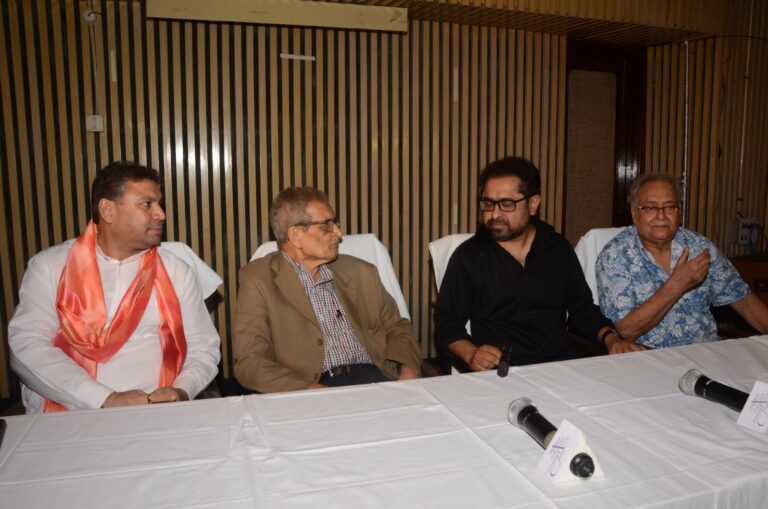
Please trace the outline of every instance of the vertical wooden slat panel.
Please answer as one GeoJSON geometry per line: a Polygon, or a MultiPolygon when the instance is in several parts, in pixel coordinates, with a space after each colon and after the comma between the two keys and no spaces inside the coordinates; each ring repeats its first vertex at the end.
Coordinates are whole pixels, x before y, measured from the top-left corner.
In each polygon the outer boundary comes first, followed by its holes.
{"type": "MultiPolygon", "coordinates": [[[[381,186],[380,195],[380,209],[374,208],[374,212],[380,223],[381,241],[393,253],[393,243],[391,235],[394,210],[391,206],[393,193],[393,189],[397,189],[397,185],[391,185],[394,174],[390,169],[394,164],[391,144],[392,127],[390,119],[391,90],[389,86],[390,80],[390,65],[392,58],[390,47],[391,34],[381,34],[381,56],[379,65],[377,93],[380,93],[380,104],[373,106],[381,114],[381,132],[380,155],[380,177],[381,186]]],[[[374,222],[374,231],[377,231],[376,224],[374,222]]]]}
{"type": "MultiPolygon", "coordinates": [[[[488,162],[488,130],[489,126],[488,117],[488,97],[489,91],[487,86],[481,86],[479,89],[479,102],[478,106],[479,118],[479,123],[478,127],[479,135],[478,149],[479,153],[478,168],[482,168],[486,166],[488,162]]],[[[479,66],[480,76],[488,77],[488,59],[489,27],[480,27],[478,36],[479,66]]],[[[485,80],[487,84],[489,80],[485,80]]]]}
{"type": "Polygon", "coordinates": [[[368,41],[369,34],[365,32],[359,32],[355,40],[359,45],[355,59],[358,66],[358,75],[355,82],[358,96],[356,117],[359,122],[355,130],[358,134],[356,141],[358,160],[357,164],[352,166],[353,170],[358,164],[361,171],[353,171],[350,176],[354,179],[357,174],[357,185],[353,187],[352,200],[358,200],[355,206],[357,211],[355,215],[359,222],[353,230],[363,232],[369,232],[369,209],[370,197],[369,183],[370,177],[369,142],[370,144],[369,133],[370,128],[369,119],[370,100],[368,96],[369,87],[365,85],[369,82],[368,61],[369,50],[368,41]]]}
{"type": "MultiPolygon", "coordinates": [[[[684,180],[687,190],[688,205],[685,225],[692,229],[696,229],[695,213],[699,205],[699,196],[698,184],[702,169],[701,164],[702,147],[706,142],[706,138],[708,127],[703,124],[703,108],[706,99],[704,96],[708,83],[706,83],[706,56],[703,44],[691,44],[692,50],[689,62],[691,66],[690,72],[689,127],[689,142],[687,155],[688,163],[684,180]]],[[[667,169],[662,167],[660,171],[674,174],[679,177],[684,169],[674,168],[667,169]]],[[[662,165],[669,166],[668,161],[662,159],[662,165]]]]}
{"type": "MultiPolygon", "coordinates": [[[[337,57],[335,40],[334,34],[324,30],[327,47],[325,52],[327,63],[325,67],[324,73],[327,77],[326,95],[325,100],[327,101],[326,108],[327,149],[326,162],[328,187],[326,191],[332,204],[336,202],[337,189],[336,182],[337,177],[336,168],[337,146],[336,127],[336,112],[338,103],[336,93],[336,74],[335,69],[338,64],[336,58],[337,57]]],[[[337,215],[340,219],[340,211],[337,210],[337,215]]]]}
{"type": "MultiPolygon", "coordinates": [[[[471,46],[470,27],[462,26],[457,32],[460,39],[460,71],[461,81],[459,100],[461,104],[460,115],[457,122],[466,133],[466,127],[470,122],[469,96],[472,85],[470,79],[471,74],[470,54],[471,46]]],[[[470,196],[476,194],[470,182],[470,175],[475,173],[475,168],[470,166],[471,151],[469,142],[470,136],[462,132],[460,143],[459,165],[461,174],[460,183],[461,189],[470,196]]],[[[458,233],[470,231],[475,225],[474,219],[476,216],[470,205],[470,219],[465,212],[460,219],[460,229],[458,233]]]]}
{"type": "MultiPolygon", "coordinates": [[[[293,150],[291,155],[292,161],[292,182],[296,185],[304,185],[305,179],[302,171],[303,167],[303,159],[302,154],[304,145],[302,141],[303,136],[302,127],[302,110],[301,106],[302,92],[301,73],[306,64],[302,61],[295,60],[285,68],[290,70],[292,77],[290,84],[286,78],[284,82],[291,87],[293,94],[286,94],[291,103],[285,114],[292,118],[289,124],[293,129],[289,138],[291,142],[283,141],[288,150],[293,150]]],[[[290,46],[287,52],[305,54],[301,47],[301,36],[302,30],[294,29],[290,38],[290,46]]],[[[286,36],[287,43],[290,36],[286,36]]]]}
{"type": "Polygon", "coordinates": [[[439,53],[439,70],[434,76],[440,76],[439,102],[440,114],[438,118],[439,147],[438,172],[440,179],[440,185],[437,192],[441,198],[441,213],[433,231],[434,236],[441,236],[447,234],[452,224],[453,205],[452,196],[453,187],[451,180],[453,172],[448,170],[451,166],[450,152],[451,142],[451,127],[453,123],[452,114],[452,68],[450,62],[451,47],[450,40],[450,26],[446,24],[439,24],[439,30],[435,31],[435,43],[439,53]]]}
{"type": "MultiPolygon", "coordinates": [[[[315,158],[315,149],[313,135],[314,127],[314,114],[315,102],[313,97],[312,88],[313,77],[316,72],[317,66],[317,61],[313,62],[305,62],[303,69],[304,80],[302,97],[304,114],[304,123],[303,144],[300,137],[298,142],[303,146],[302,163],[306,177],[306,184],[312,186],[318,187],[318,182],[316,179],[315,158]]],[[[314,55],[313,38],[313,30],[304,29],[302,32],[304,43],[302,51],[307,55],[314,55]]],[[[239,58],[234,61],[239,63],[239,58]]],[[[322,183],[322,178],[318,181],[322,183]]]]}
{"type": "MultiPolygon", "coordinates": [[[[336,96],[338,111],[337,149],[336,151],[338,166],[334,187],[336,188],[337,203],[344,203],[347,191],[347,162],[351,156],[351,147],[348,152],[347,140],[349,128],[347,126],[349,117],[347,105],[350,100],[347,89],[347,83],[345,70],[348,64],[347,56],[348,46],[346,42],[347,34],[341,33],[337,34],[337,66],[335,79],[337,83],[336,96]]],[[[349,233],[349,215],[347,207],[340,207],[340,213],[337,212],[343,231],[349,233]]]]}
{"type": "MultiPolygon", "coordinates": [[[[258,108],[257,112],[259,129],[258,141],[259,145],[258,152],[258,170],[259,177],[258,181],[260,185],[259,202],[263,211],[271,201],[272,196],[268,178],[269,170],[267,125],[270,118],[267,107],[268,90],[266,77],[268,76],[268,59],[266,52],[267,29],[261,25],[257,30],[258,58],[257,72],[258,80],[258,108]]],[[[267,241],[269,228],[268,215],[265,210],[261,215],[261,221],[258,225],[259,243],[267,241]]],[[[252,245],[251,250],[258,246],[252,245]]]]}
{"type": "Polygon", "coordinates": [[[396,252],[396,267],[401,278],[401,287],[404,293],[406,302],[410,307],[410,277],[409,254],[408,250],[410,235],[411,213],[412,209],[410,201],[411,191],[410,183],[411,163],[410,146],[412,141],[410,124],[411,110],[409,90],[411,61],[410,37],[397,40],[403,42],[397,54],[402,63],[398,70],[399,83],[402,83],[400,90],[402,101],[398,101],[400,112],[399,124],[401,128],[400,160],[402,164],[400,176],[402,217],[401,226],[400,248],[396,252]]]}
{"type": "Polygon", "coordinates": [[[466,228],[466,205],[461,202],[462,191],[467,188],[460,189],[461,175],[467,168],[460,168],[460,142],[459,127],[461,121],[459,117],[460,113],[462,77],[466,72],[460,73],[461,60],[459,39],[460,35],[459,27],[455,25],[446,28],[448,40],[445,47],[450,49],[450,57],[448,75],[449,86],[448,97],[451,121],[450,126],[450,154],[445,168],[450,168],[451,186],[450,204],[451,208],[449,225],[446,233],[458,233],[460,228],[466,228]]]}

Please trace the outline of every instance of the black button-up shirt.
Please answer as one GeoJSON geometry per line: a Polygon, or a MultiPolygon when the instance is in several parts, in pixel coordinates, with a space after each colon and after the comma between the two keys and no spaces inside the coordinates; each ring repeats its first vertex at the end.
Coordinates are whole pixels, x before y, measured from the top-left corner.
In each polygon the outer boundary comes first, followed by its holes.
{"type": "Polygon", "coordinates": [[[445,348],[454,341],[467,338],[476,345],[491,344],[501,349],[506,345],[510,347],[510,365],[520,365],[574,358],[580,355],[567,337],[566,321],[570,321],[571,326],[582,336],[597,343],[597,335],[601,328],[612,323],[600,313],[593,299],[574,250],[566,239],[555,232],[551,226],[535,218],[531,218],[536,234],[523,266],[492,238],[488,230],[483,227],[471,238],[457,248],[450,260],[439,292],[435,317],[437,342],[445,348]],[[470,320],[472,336],[466,332],[465,325],[470,320]]]}

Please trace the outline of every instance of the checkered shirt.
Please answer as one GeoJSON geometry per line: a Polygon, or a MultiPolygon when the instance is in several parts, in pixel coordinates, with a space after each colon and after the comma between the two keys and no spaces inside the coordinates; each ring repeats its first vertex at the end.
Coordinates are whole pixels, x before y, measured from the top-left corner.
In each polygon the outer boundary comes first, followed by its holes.
{"type": "Polygon", "coordinates": [[[319,323],[324,342],[324,354],[323,369],[328,370],[338,366],[350,364],[373,364],[372,360],[361,343],[349,320],[346,312],[339,300],[332,284],[334,276],[331,270],[325,265],[321,266],[318,281],[313,281],[309,271],[297,263],[283,251],[283,254],[294,268],[300,281],[306,292],[319,323]]]}

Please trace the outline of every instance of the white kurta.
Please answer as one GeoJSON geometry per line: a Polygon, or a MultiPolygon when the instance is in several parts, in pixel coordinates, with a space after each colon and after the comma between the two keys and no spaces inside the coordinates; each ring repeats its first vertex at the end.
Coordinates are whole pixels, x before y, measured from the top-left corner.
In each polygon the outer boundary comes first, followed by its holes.
{"type": "MultiPolygon", "coordinates": [[[[154,289],[143,318],[133,334],[118,353],[107,362],[98,366],[96,380],[92,379],[83,368],[52,344],[60,324],[55,307],[60,275],[74,240],[42,251],[30,260],[20,290],[20,302],[9,325],[9,341],[12,367],[22,380],[22,398],[28,414],[42,411],[42,398],[51,399],[70,409],[99,408],[111,392],[138,389],[149,393],[157,388],[162,356],[158,332],[160,318],[154,289]]],[[[182,389],[192,398],[205,388],[216,375],[220,358],[220,338],[205,307],[194,271],[185,263],[161,247],[159,252],[179,300],[187,345],[187,356],[181,372],[173,386],[182,389]]],[[[116,312],[124,294],[133,281],[139,269],[141,254],[119,261],[108,257],[97,247],[97,259],[103,286],[108,325],[116,312]]]]}

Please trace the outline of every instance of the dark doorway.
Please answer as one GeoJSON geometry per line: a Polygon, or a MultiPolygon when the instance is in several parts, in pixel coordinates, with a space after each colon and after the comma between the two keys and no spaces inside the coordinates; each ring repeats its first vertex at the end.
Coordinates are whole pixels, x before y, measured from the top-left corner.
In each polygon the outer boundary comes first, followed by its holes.
{"type": "Polygon", "coordinates": [[[618,46],[569,40],[567,58],[567,124],[565,206],[563,230],[573,245],[589,229],[632,224],[627,198],[629,189],[641,170],[644,150],[645,120],[645,85],[646,48],[618,46]]]}

